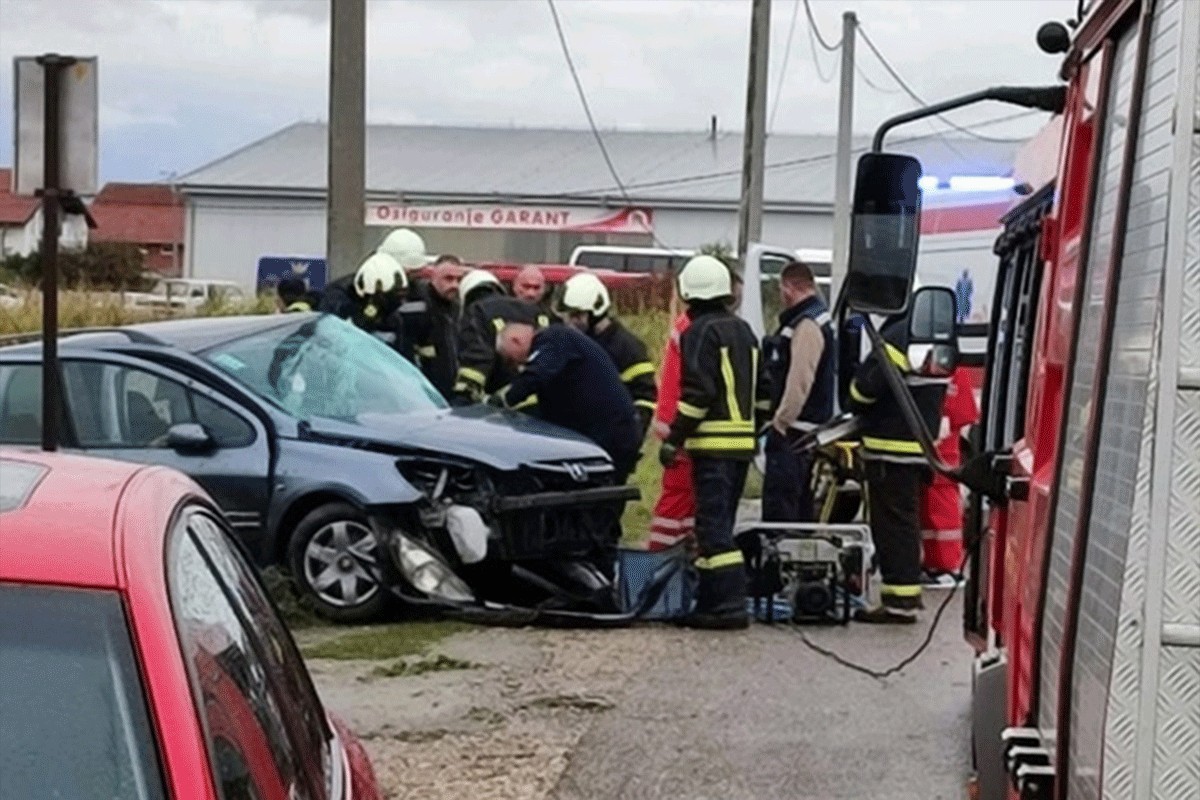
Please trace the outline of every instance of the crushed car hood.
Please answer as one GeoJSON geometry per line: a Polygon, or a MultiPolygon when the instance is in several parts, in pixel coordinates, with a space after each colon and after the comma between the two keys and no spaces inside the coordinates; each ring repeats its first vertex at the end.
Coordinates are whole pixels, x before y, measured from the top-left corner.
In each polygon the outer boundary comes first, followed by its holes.
{"type": "Polygon", "coordinates": [[[308,427],[313,433],[342,440],[362,442],[403,451],[419,450],[464,458],[501,470],[512,470],[535,462],[580,461],[607,457],[605,452],[590,440],[574,432],[536,419],[522,413],[499,410],[484,406],[465,407],[403,414],[379,414],[361,415],[357,423],[321,418],[310,419],[308,427]]]}

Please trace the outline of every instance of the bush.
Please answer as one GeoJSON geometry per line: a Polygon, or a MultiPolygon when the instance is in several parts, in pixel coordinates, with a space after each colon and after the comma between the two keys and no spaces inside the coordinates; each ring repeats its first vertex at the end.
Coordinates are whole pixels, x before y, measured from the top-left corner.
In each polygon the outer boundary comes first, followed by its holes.
{"type": "MultiPolygon", "coordinates": [[[[89,244],[84,251],[60,251],[58,258],[59,279],[60,285],[115,290],[135,288],[140,286],[144,269],[144,257],[140,248],[135,244],[99,242],[89,244]]],[[[19,282],[40,286],[42,275],[42,266],[40,254],[35,252],[27,256],[13,255],[0,262],[0,272],[10,275],[19,282]]]]}

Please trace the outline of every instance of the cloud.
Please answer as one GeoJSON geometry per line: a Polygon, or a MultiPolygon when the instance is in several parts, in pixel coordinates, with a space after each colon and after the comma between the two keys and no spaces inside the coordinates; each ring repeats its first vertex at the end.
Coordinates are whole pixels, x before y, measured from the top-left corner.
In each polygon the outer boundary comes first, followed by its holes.
{"type": "MultiPolygon", "coordinates": [[[[0,0],[0,163],[11,159],[11,57],[51,50],[99,56],[103,115],[102,172],[106,177],[154,178],[161,169],[184,171],[296,120],[326,117],[329,0],[0,0]]],[[[544,0],[372,0],[368,6],[368,115],[373,121],[578,127],[586,124],[544,0]]],[[[750,3],[745,0],[556,0],[566,36],[598,123],[605,128],[705,129],[715,113],[723,130],[740,129],[744,112],[750,3]]],[[[934,100],[998,83],[1053,83],[1059,61],[1036,50],[1033,37],[1040,22],[1073,14],[1076,0],[813,0],[814,15],[826,39],[838,39],[843,7],[854,9],[870,37],[921,96],[934,100]]],[[[810,50],[804,11],[799,7],[774,127],[778,131],[832,132],[837,122],[837,86],[818,77],[814,56],[828,75],[836,70],[837,56],[810,50]]],[[[888,94],[857,81],[855,120],[859,132],[869,132],[883,118],[913,106],[860,41],[857,49],[860,69],[888,94]]],[[[777,86],[795,0],[775,0],[772,12],[770,105],[777,86]]],[[[993,106],[961,111],[954,119],[971,123],[1005,114],[1007,109],[993,106]]],[[[1033,122],[994,128],[996,133],[1030,133],[1033,122]]]]}

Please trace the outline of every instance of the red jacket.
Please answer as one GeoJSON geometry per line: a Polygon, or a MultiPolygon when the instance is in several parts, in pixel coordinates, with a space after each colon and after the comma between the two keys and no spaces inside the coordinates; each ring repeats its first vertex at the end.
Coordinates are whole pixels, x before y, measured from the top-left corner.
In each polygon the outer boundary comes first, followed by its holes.
{"type": "Polygon", "coordinates": [[[687,330],[692,322],[686,313],[682,313],[673,321],[672,330],[665,347],[661,366],[659,394],[655,415],[654,428],[657,432],[666,430],[675,419],[682,386],[682,367],[679,340],[683,332],[687,330]]]}

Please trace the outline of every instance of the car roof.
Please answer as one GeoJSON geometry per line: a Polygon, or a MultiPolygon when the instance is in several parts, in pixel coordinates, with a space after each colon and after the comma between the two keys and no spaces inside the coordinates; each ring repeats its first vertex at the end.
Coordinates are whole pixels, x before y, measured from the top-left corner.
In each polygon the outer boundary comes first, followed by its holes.
{"type": "MultiPolygon", "coordinates": [[[[102,349],[132,344],[173,347],[192,353],[275,328],[295,325],[302,319],[319,315],[314,313],[275,314],[221,317],[195,317],[136,324],[109,329],[100,329],[60,336],[59,349],[81,348],[102,349]]],[[[41,339],[1,348],[0,354],[23,354],[41,353],[41,339]]]]}
{"type": "Polygon", "coordinates": [[[0,581],[7,581],[105,588],[119,588],[114,520],[123,492],[134,476],[149,467],[130,463],[14,448],[0,448],[0,467],[7,468],[10,495],[15,474],[25,485],[15,493],[23,498],[15,508],[0,513],[0,581]]]}

